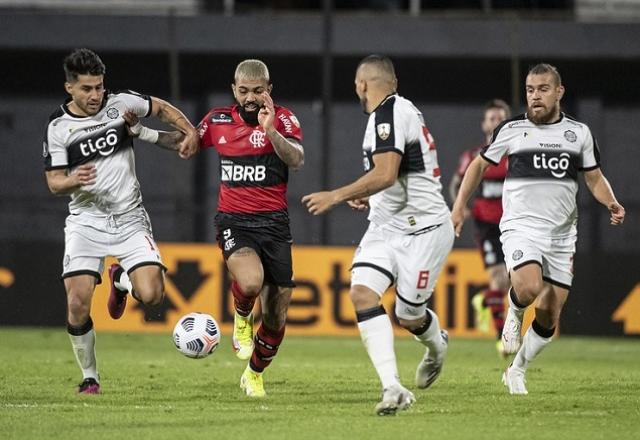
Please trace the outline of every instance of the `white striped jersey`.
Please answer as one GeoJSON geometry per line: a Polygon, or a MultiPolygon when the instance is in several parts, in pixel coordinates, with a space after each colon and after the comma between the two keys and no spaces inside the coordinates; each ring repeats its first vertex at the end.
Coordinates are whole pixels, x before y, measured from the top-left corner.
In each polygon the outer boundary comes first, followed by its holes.
{"type": "Polygon", "coordinates": [[[67,107],[68,100],[50,116],[43,141],[43,153],[46,170],[68,169],[71,174],[80,164],[93,163],[96,168],[96,181],[93,185],[80,187],[72,193],[69,208],[70,214],[87,213],[95,215],[105,215],[122,213],[131,210],[142,202],[140,187],[135,170],[135,161],[132,138],[127,133],[123,116],[126,110],[130,110],[140,117],[147,117],[151,112],[151,98],[129,91],[113,93],[105,92],[102,109],[94,116],[83,117],[72,114],[67,107]]]}
{"type": "Polygon", "coordinates": [[[482,157],[496,165],[504,155],[508,155],[509,167],[503,190],[503,214],[500,225],[501,231],[514,230],[526,232],[532,235],[559,238],[576,236],[577,208],[576,197],[578,189],[578,171],[585,171],[599,168],[599,149],[587,125],[579,122],[562,113],[559,122],[548,124],[534,124],[524,114],[503,122],[494,132],[492,142],[481,153],[482,157]]]}
{"type": "Polygon", "coordinates": [[[369,197],[370,212],[368,217],[369,221],[385,229],[409,234],[431,226],[441,224],[449,218],[450,213],[442,194],[442,188],[434,140],[426,127],[421,112],[408,100],[396,94],[389,96],[370,114],[363,141],[364,166],[366,173],[374,166],[373,155],[380,153],[392,151],[402,156],[398,177],[392,186],[369,197]]]}

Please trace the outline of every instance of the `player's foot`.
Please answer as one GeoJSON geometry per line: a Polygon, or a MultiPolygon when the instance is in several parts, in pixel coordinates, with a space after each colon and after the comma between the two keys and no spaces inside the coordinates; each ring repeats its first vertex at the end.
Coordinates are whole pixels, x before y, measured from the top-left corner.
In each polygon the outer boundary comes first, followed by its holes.
{"type": "Polygon", "coordinates": [[[232,342],[233,348],[238,358],[242,360],[247,360],[251,357],[254,348],[253,333],[253,314],[250,314],[246,317],[241,316],[236,312],[234,316],[234,328],[232,342]]]}
{"type": "Polygon", "coordinates": [[[472,297],[471,303],[474,310],[475,321],[475,325],[478,330],[484,333],[488,333],[490,331],[491,319],[491,312],[489,308],[484,305],[484,293],[478,293],[472,297]]]}
{"type": "Polygon", "coordinates": [[[250,397],[259,398],[265,397],[266,393],[264,389],[262,373],[257,373],[252,370],[248,365],[241,377],[240,382],[240,388],[245,391],[246,395],[250,397]]]}
{"type": "Polygon", "coordinates": [[[92,378],[85,378],[78,388],[78,394],[100,394],[100,386],[96,379],[92,378]]]}
{"type": "Polygon", "coordinates": [[[497,341],[496,342],[496,349],[498,354],[500,358],[504,359],[508,357],[508,355],[505,351],[504,349],[504,345],[501,339],[497,341]]]}
{"type": "Polygon", "coordinates": [[[428,350],[419,364],[416,371],[415,380],[417,387],[423,389],[427,388],[432,385],[441,373],[448,348],[448,332],[445,330],[441,330],[441,336],[443,340],[443,345],[437,353],[432,353],[432,350],[428,350]]]}
{"type": "Polygon", "coordinates": [[[416,400],[413,394],[408,390],[399,384],[395,384],[383,390],[381,401],[376,405],[375,410],[376,414],[381,416],[394,415],[399,411],[408,409],[416,400]]]}
{"type": "Polygon", "coordinates": [[[524,314],[524,310],[520,311],[517,311],[510,307],[509,306],[503,329],[501,338],[503,345],[505,354],[515,354],[519,349],[522,342],[521,328],[524,314]]]}
{"type": "Polygon", "coordinates": [[[119,319],[123,314],[126,307],[128,292],[120,289],[115,286],[115,276],[123,271],[122,267],[118,264],[112,264],[109,268],[109,275],[111,288],[108,303],[108,309],[110,316],[114,319],[119,319]]]}
{"type": "Polygon", "coordinates": [[[502,377],[502,382],[508,389],[510,394],[515,395],[527,395],[528,393],[525,384],[526,381],[524,376],[525,372],[524,370],[516,368],[511,365],[504,370],[502,377]]]}

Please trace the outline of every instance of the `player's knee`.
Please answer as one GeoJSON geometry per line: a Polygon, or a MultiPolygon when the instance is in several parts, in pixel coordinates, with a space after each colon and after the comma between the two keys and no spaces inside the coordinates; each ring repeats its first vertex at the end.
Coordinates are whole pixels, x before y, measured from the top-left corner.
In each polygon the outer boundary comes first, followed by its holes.
{"type": "Polygon", "coordinates": [[[88,317],[90,312],[91,299],[91,295],[87,295],[79,294],[78,292],[70,291],[67,296],[68,304],[68,309],[69,315],[73,316],[77,320],[81,320],[88,317]]]}
{"type": "Polygon", "coordinates": [[[527,280],[526,282],[514,283],[514,286],[517,296],[521,303],[526,304],[530,304],[534,300],[542,293],[544,286],[542,280],[527,280]]]}
{"type": "Polygon", "coordinates": [[[362,286],[357,285],[351,287],[350,293],[350,297],[353,304],[356,310],[363,310],[375,307],[379,304],[379,296],[374,292],[362,286]]]}
{"type": "Polygon", "coordinates": [[[150,282],[144,284],[140,286],[134,286],[135,295],[140,301],[146,305],[154,306],[162,303],[164,296],[164,286],[162,282],[150,282]]]}
{"type": "Polygon", "coordinates": [[[237,282],[242,292],[245,296],[254,297],[258,296],[262,290],[263,284],[263,280],[259,277],[252,277],[242,280],[238,280],[237,282]]]}

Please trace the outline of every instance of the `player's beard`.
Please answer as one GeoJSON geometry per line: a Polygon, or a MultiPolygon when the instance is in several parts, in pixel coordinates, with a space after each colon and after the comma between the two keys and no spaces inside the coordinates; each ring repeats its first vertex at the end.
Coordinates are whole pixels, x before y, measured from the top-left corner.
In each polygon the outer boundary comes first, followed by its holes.
{"type": "Polygon", "coordinates": [[[547,124],[555,122],[557,118],[556,113],[559,113],[559,106],[555,105],[552,108],[548,109],[545,108],[545,110],[541,112],[535,113],[533,107],[529,106],[527,109],[527,118],[535,124],[547,124]]]}
{"type": "Polygon", "coordinates": [[[251,103],[256,105],[256,111],[247,111],[244,106],[239,104],[238,102],[239,112],[242,118],[248,125],[252,125],[254,126],[259,124],[258,120],[258,116],[260,109],[257,103],[251,103]]]}

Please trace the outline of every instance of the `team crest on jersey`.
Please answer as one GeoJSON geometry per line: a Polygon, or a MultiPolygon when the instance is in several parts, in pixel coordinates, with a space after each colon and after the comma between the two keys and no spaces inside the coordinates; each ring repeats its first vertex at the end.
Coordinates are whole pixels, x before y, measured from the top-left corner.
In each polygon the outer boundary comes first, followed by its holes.
{"type": "Polygon", "coordinates": [[[388,123],[381,123],[376,126],[377,133],[379,138],[384,141],[388,139],[390,135],[391,131],[391,125],[388,123]]]}
{"type": "Polygon", "coordinates": [[[513,260],[516,261],[520,260],[523,256],[523,252],[520,250],[518,249],[513,252],[512,257],[513,260]]]}
{"type": "Polygon", "coordinates": [[[118,109],[112,107],[107,110],[107,116],[111,119],[115,119],[119,116],[119,112],[118,109]]]}
{"type": "Polygon", "coordinates": [[[265,133],[259,130],[254,130],[249,137],[250,142],[254,148],[262,148],[266,145],[265,140],[265,133]]]}
{"type": "Polygon", "coordinates": [[[577,140],[577,135],[571,130],[567,130],[564,132],[564,136],[566,140],[573,143],[574,142],[577,140]]]}
{"type": "Polygon", "coordinates": [[[233,119],[230,113],[214,113],[211,118],[211,122],[215,124],[225,124],[232,123],[233,119]]]}

